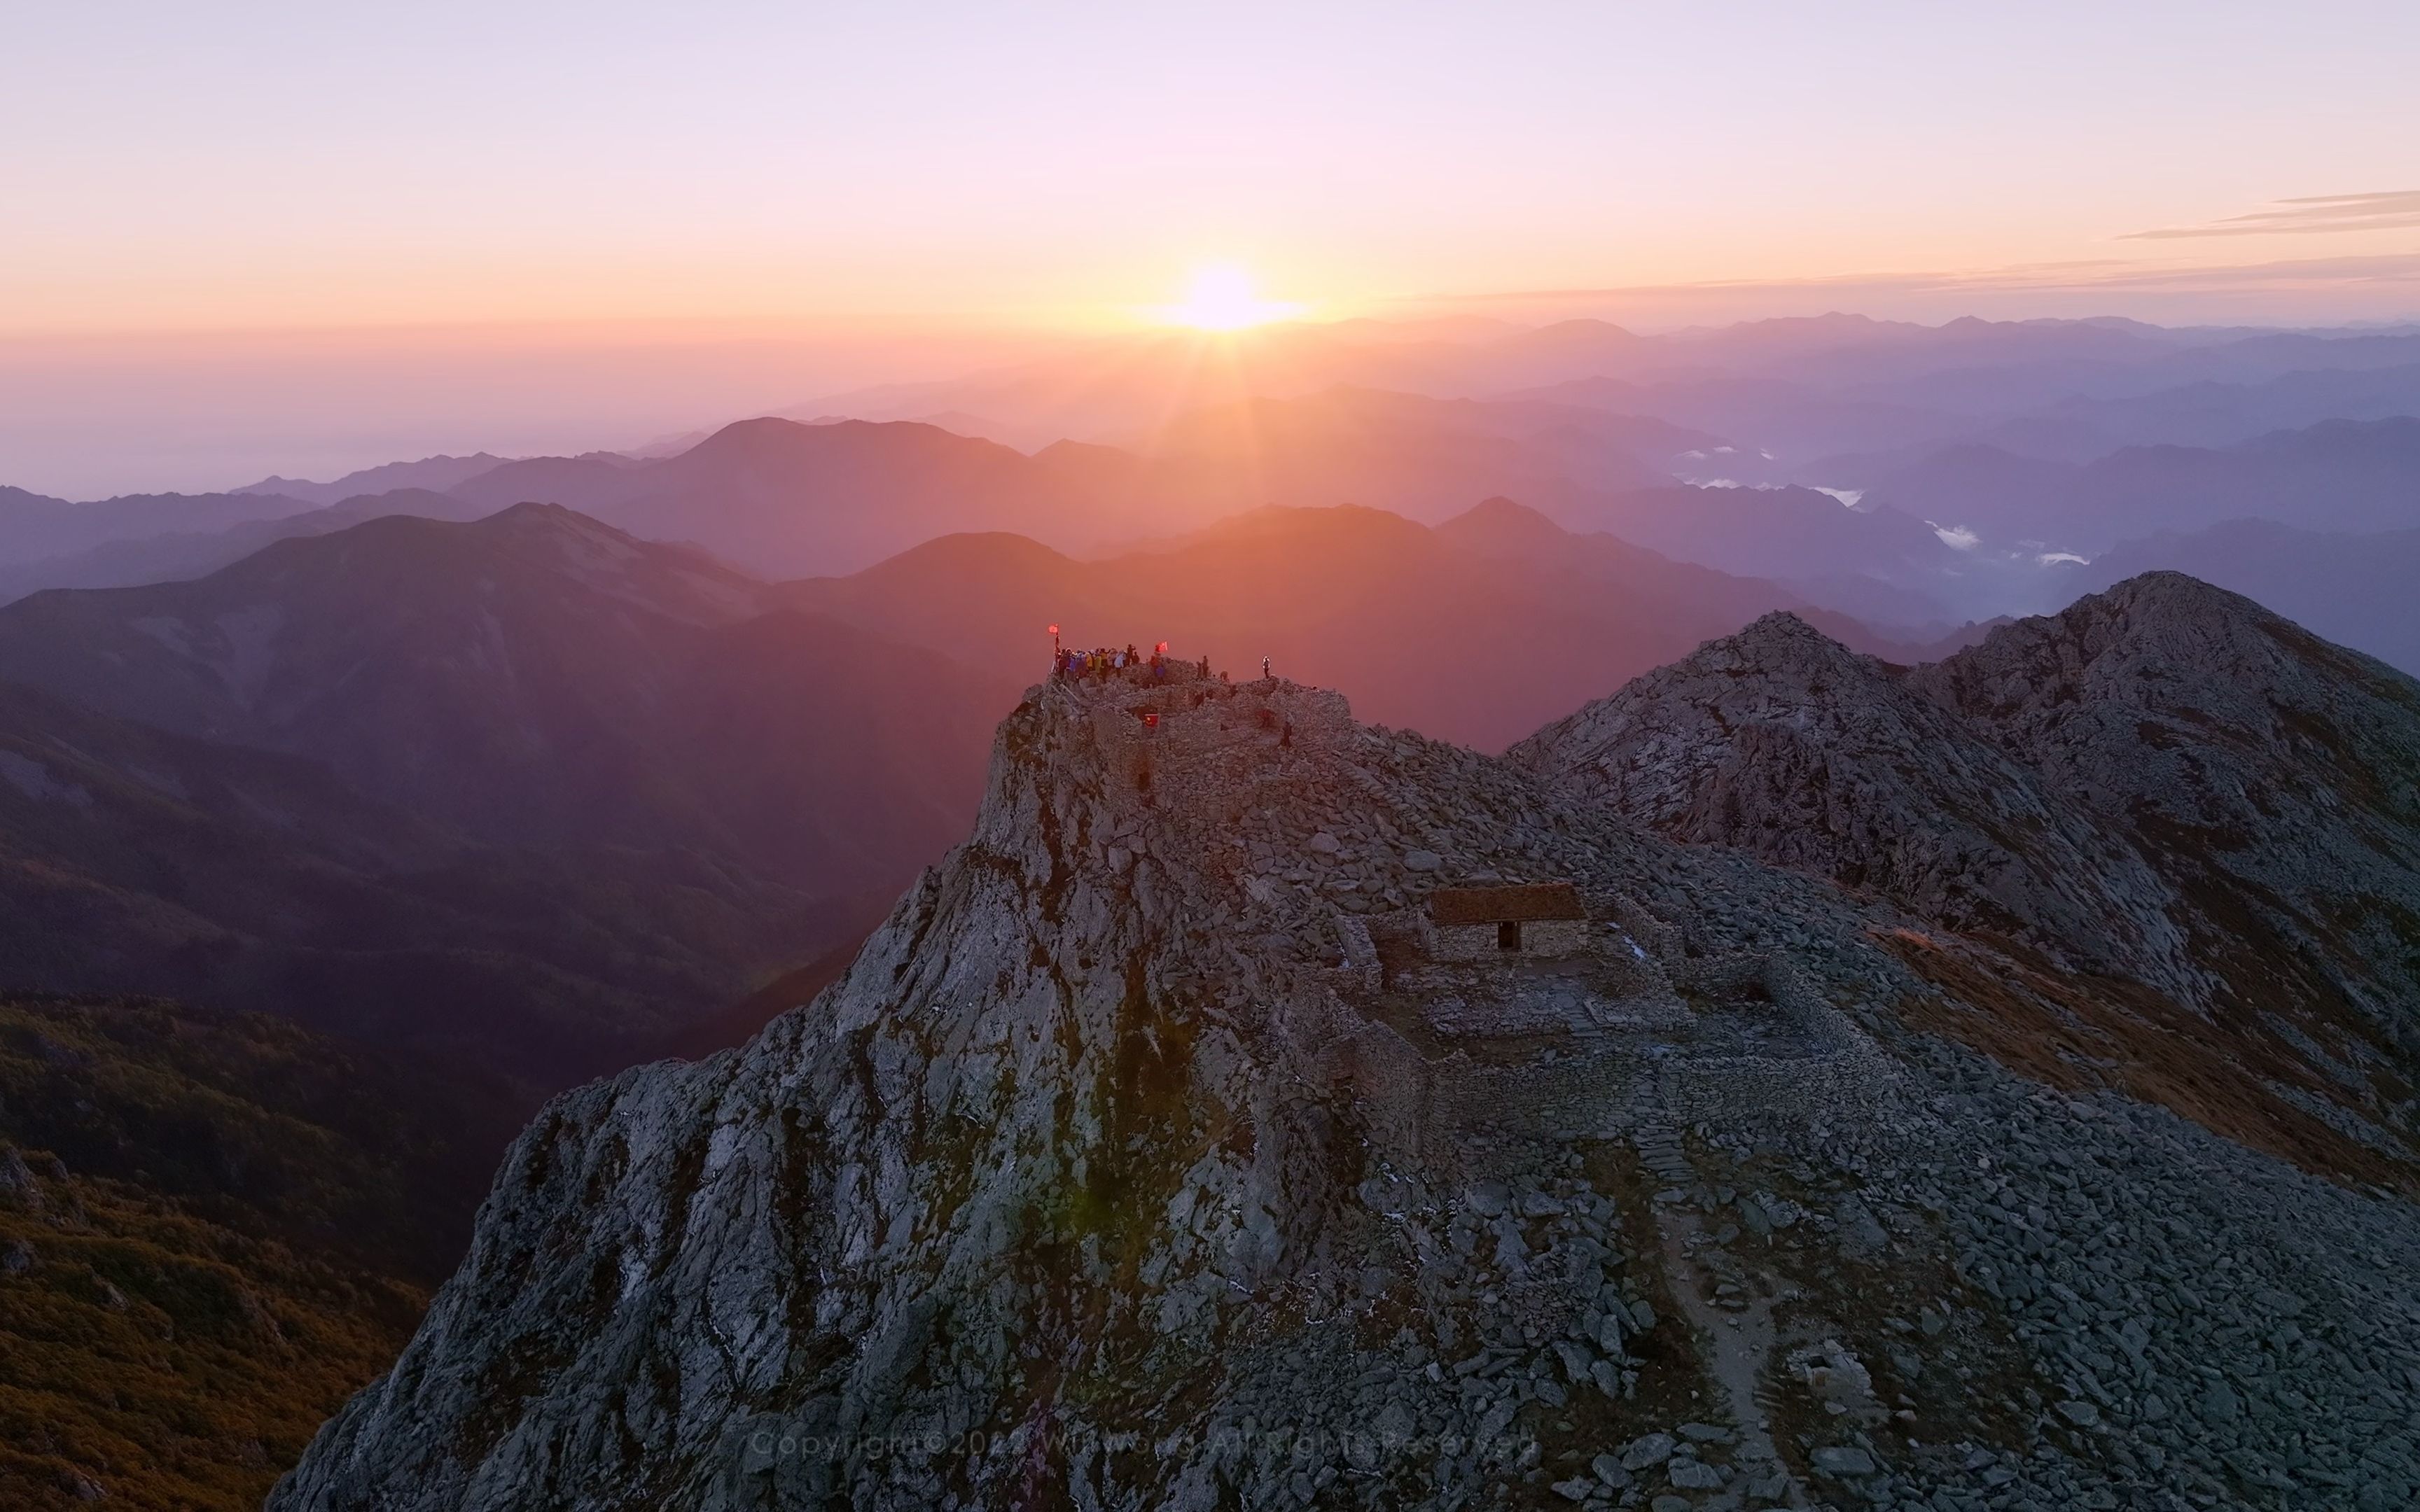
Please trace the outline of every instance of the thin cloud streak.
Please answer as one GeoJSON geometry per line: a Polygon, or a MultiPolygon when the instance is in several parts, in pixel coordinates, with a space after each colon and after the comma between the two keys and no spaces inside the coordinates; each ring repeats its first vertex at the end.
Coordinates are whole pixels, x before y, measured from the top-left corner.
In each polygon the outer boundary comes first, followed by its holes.
{"type": "Polygon", "coordinates": [[[1742,280],[1648,285],[1555,288],[1412,297],[1399,301],[1405,304],[1532,303],[1766,290],[1865,290],[1915,293],[1997,290],[2045,292],[2107,289],[2205,289],[2253,285],[2330,283],[2397,283],[2420,280],[2420,253],[2271,261],[2242,264],[2153,267],[2115,259],[2022,265],[1997,269],[1900,274],[1849,275],[1784,280],[1742,280]]]}
{"type": "Polygon", "coordinates": [[[2276,234],[2315,234],[2420,228],[2420,190],[2290,198],[2274,202],[2275,208],[2225,219],[2203,226],[2162,228],[2131,233],[2119,239],[2160,239],[2276,234]]]}

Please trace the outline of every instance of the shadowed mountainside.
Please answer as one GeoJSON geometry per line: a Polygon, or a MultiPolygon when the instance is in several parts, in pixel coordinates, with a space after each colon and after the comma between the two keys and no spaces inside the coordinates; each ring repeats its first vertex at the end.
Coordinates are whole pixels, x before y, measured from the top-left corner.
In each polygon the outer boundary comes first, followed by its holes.
{"type": "Polygon", "coordinates": [[[488,1172],[526,1106],[490,1078],[466,1077],[419,1057],[333,1042],[274,1017],[212,1012],[165,1001],[0,997],[0,1503],[24,1508],[106,1504],[158,1510],[253,1508],[326,1414],[390,1361],[457,1256],[488,1172]]]}
{"type": "Polygon", "coordinates": [[[418,816],[365,800],[310,760],[206,742],[90,711],[41,691],[0,684],[0,981],[18,989],[153,994],[267,1011],[371,1042],[414,1045],[486,1066],[542,1090],[599,1072],[747,991],[758,975],[839,936],[857,918],[852,908],[745,875],[693,853],[648,854],[591,844],[550,853],[473,843],[418,816]]]}
{"type": "Polygon", "coordinates": [[[980,779],[982,735],[1014,692],[934,656],[772,606],[764,585],[683,548],[647,545],[564,509],[533,504],[467,524],[389,517],[317,538],[284,541],[199,581],[106,591],[42,593],[0,610],[0,673],[173,732],[316,757],[359,792],[502,844],[693,851],[740,863],[763,878],[832,897],[896,884],[954,835],[980,779]]]}

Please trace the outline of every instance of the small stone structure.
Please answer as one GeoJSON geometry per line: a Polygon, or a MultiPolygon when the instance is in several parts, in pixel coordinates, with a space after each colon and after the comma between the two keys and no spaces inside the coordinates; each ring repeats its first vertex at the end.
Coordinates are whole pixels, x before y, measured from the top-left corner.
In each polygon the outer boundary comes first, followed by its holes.
{"type": "MultiPolygon", "coordinates": [[[[1899,1101],[1897,1070],[1785,950],[1766,949],[1698,955],[1687,942],[1694,931],[1661,919],[1623,894],[1595,900],[1617,946],[1551,966],[1474,972],[1466,962],[1391,975],[1381,942],[1430,932],[1429,910],[1372,918],[1332,915],[1340,949],[1321,992],[1289,999],[1277,1026],[1297,1051],[1352,1094],[1369,1134],[1388,1160],[1454,1163],[1463,1134],[1486,1128],[1597,1138],[1618,1130],[1699,1120],[1771,1131],[1814,1127],[1864,1141],[1921,1135],[1899,1101]],[[1371,1014],[1381,993],[1413,997],[1430,1035],[1416,1045],[1399,1026],[1371,1014]],[[1506,1036],[1554,1039],[1510,1060],[1491,1052],[1488,1041],[1506,1036]]],[[[1517,963],[1522,953],[1495,949],[1492,939],[1479,967],[1517,963]]]]}
{"type": "Polygon", "coordinates": [[[1575,887],[1568,882],[1436,889],[1429,895],[1423,943],[1432,958],[1442,961],[1481,961],[1509,952],[1540,957],[1560,957],[1585,948],[1589,917],[1575,887]]]}

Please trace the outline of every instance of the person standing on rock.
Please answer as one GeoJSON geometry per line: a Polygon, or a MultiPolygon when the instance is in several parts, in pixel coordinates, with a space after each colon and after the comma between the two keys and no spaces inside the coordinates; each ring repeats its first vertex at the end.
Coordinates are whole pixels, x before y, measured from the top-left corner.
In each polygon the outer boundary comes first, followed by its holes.
{"type": "Polygon", "coordinates": [[[1263,680],[1270,680],[1272,676],[1270,658],[1265,655],[1263,659],[1263,680]]]}

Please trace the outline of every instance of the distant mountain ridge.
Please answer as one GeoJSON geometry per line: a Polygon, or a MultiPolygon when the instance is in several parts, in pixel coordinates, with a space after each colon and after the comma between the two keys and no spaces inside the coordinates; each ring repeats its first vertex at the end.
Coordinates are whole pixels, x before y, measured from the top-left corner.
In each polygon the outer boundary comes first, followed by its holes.
{"type": "Polygon", "coordinates": [[[645,543],[555,505],[522,505],[470,524],[386,517],[323,536],[285,540],[196,582],[103,591],[42,593],[0,609],[0,673],[173,731],[318,758],[362,793],[506,844],[698,848],[744,861],[765,877],[841,895],[903,879],[954,829],[980,779],[980,734],[1011,693],[935,657],[791,612],[777,612],[765,585],[687,548],[645,543]],[[763,811],[758,790],[779,770],[809,798],[780,815],[763,811]],[[731,721],[742,713],[769,743],[752,745],[731,721]],[[848,795],[818,803],[816,772],[848,795]]]}
{"type": "Polygon", "coordinates": [[[0,606],[46,588],[106,588],[183,580],[203,576],[241,560],[271,542],[296,536],[326,533],[386,515],[410,515],[427,518],[465,520],[487,512],[448,495],[419,489],[400,489],[380,494],[348,498],[336,503],[262,519],[247,520],[215,530],[175,531],[108,541],[79,551],[0,569],[0,606]]]}
{"type": "MultiPolygon", "coordinates": [[[[1351,687],[1370,717],[1483,747],[1500,746],[1595,690],[1620,683],[1776,608],[1808,606],[1790,589],[1678,562],[1604,534],[1574,534],[1522,503],[1494,499],[1432,529],[1385,511],[1353,507],[1260,510],[1135,551],[1083,563],[1004,533],[943,537],[852,577],[803,580],[779,590],[788,603],[968,660],[1007,678],[1032,679],[1047,660],[1047,625],[1057,623],[1075,646],[1169,640],[1178,656],[1210,656],[1215,669],[1254,675],[1264,655],[1287,674],[1351,687]]],[[[1824,621],[1868,648],[1910,657],[1913,651],[1835,614],[1824,621]]]]}
{"type": "Polygon", "coordinates": [[[400,461],[360,470],[325,483],[272,476],[237,489],[232,493],[280,495],[327,506],[362,496],[406,490],[442,492],[512,460],[482,452],[464,456],[434,455],[412,461],[400,461]]]}
{"type": "Polygon", "coordinates": [[[1055,462],[921,424],[852,422],[811,425],[763,418],[726,425],[700,443],[667,458],[638,462],[542,457],[508,464],[457,486],[456,496],[493,510],[531,500],[560,503],[651,540],[695,541],[758,575],[775,577],[863,566],[935,534],[989,519],[1080,543],[1138,526],[1140,517],[1113,517],[1100,482],[1055,462]]]}
{"type": "Polygon", "coordinates": [[[248,522],[296,515],[315,507],[310,501],[287,496],[248,493],[134,495],[82,503],[38,495],[14,487],[0,487],[0,566],[70,555],[122,539],[176,532],[211,532],[248,522]]]}
{"type": "Polygon", "coordinates": [[[1120,448],[1059,440],[1031,454],[911,422],[751,420],[729,424],[684,452],[656,460],[536,458],[494,469],[455,488],[457,497],[494,509],[531,499],[562,503],[652,539],[694,541],[760,575],[775,577],[854,571],[943,534],[1005,530],[1083,554],[1201,525],[1269,503],[1317,507],[1356,501],[1422,518],[1440,517],[1488,493],[1519,493],[1569,518],[1609,493],[1661,483],[1667,475],[1640,453],[1666,459],[1714,439],[1667,424],[1541,406],[1482,406],[1343,388],[1295,398],[1262,398],[1185,413],[1120,448]]]}
{"type": "Polygon", "coordinates": [[[2055,549],[2093,553],[2131,538],[2199,529],[2231,519],[2258,517],[2310,530],[2375,531],[2412,526],[2420,501],[2420,418],[2397,416],[2367,421],[2330,420],[2297,430],[2273,432],[2219,449],[2164,446],[2126,448],[2080,465],[2017,456],[1996,448],[1973,444],[1938,452],[1870,480],[1870,497],[1947,525],[1971,527],[1997,545],[2035,541],[2055,549]]]}

